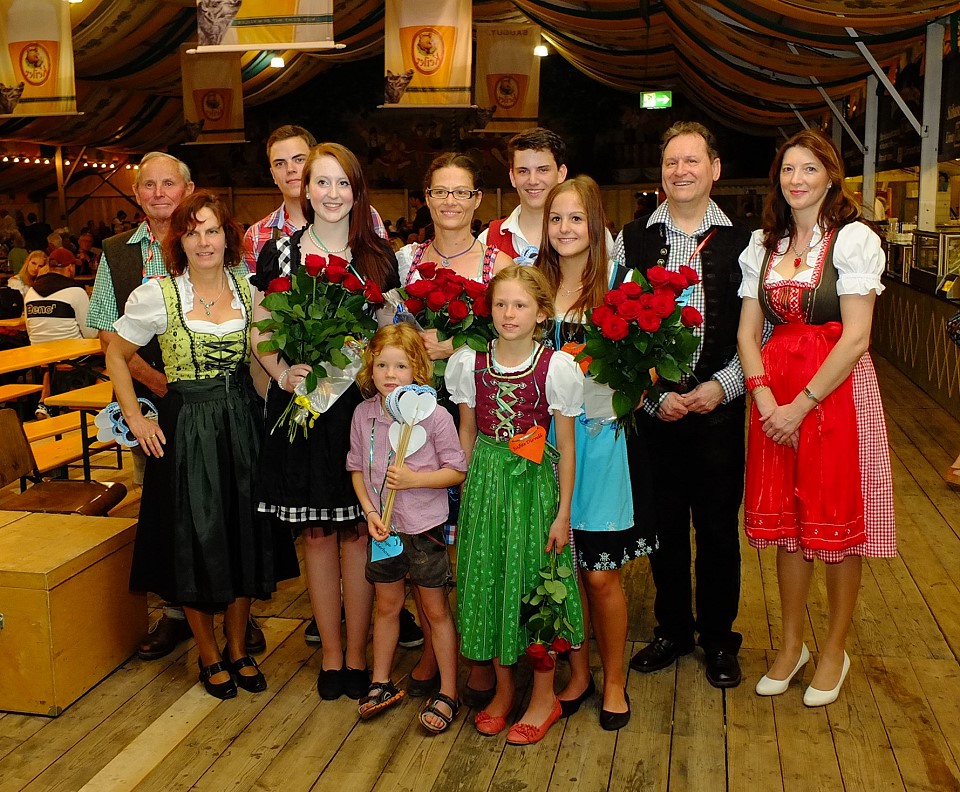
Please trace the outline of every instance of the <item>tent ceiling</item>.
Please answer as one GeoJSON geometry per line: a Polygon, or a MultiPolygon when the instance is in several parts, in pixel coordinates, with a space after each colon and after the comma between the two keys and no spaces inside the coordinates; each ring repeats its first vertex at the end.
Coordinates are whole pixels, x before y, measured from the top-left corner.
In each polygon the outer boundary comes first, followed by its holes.
{"type": "MultiPolygon", "coordinates": [[[[870,70],[846,29],[851,27],[885,68],[891,68],[922,47],[928,22],[960,11],[960,3],[935,0],[821,0],[816,4],[790,0],[567,0],[475,0],[474,22],[535,22],[541,25],[546,39],[572,65],[597,81],[629,92],[664,89],[678,90],[719,121],[754,132],[798,124],[793,108],[810,117],[819,116],[826,105],[808,78],[814,77],[835,100],[857,91],[870,70]]],[[[40,144],[83,145],[119,153],[140,152],[184,141],[178,47],[196,38],[194,0],[87,0],[72,7],[79,116],[0,121],[0,146],[40,144]]],[[[379,56],[383,48],[384,0],[335,0],[335,38],[347,49],[320,53],[285,52],[286,70],[269,69],[269,56],[257,51],[242,57],[244,102],[251,107],[277,98],[343,62],[379,56]]]]}

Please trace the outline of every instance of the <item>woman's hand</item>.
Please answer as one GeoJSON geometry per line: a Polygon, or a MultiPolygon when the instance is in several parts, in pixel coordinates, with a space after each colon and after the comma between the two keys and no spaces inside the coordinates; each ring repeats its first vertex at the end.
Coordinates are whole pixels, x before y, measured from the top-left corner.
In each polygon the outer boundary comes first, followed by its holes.
{"type": "Polygon", "coordinates": [[[133,414],[127,421],[130,431],[138,441],[140,446],[146,455],[159,458],[164,455],[163,448],[165,437],[156,420],[146,418],[142,415],[133,414]]]}
{"type": "Polygon", "coordinates": [[[799,427],[807,413],[791,403],[775,408],[762,422],[762,428],[764,432],[770,439],[779,444],[792,445],[794,436],[798,439],[799,427]]]}
{"type": "Polygon", "coordinates": [[[398,490],[412,489],[417,487],[417,473],[406,466],[400,467],[396,465],[391,465],[387,468],[386,475],[386,484],[389,489],[398,490]]]}
{"type": "Polygon", "coordinates": [[[568,543],[569,545],[571,529],[570,521],[568,517],[562,517],[558,516],[551,525],[548,536],[548,541],[545,548],[545,552],[561,552],[568,543]]]}
{"type": "Polygon", "coordinates": [[[383,523],[380,515],[375,511],[370,511],[366,516],[369,535],[375,540],[382,541],[389,535],[389,529],[383,523]]]}
{"type": "Polygon", "coordinates": [[[294,364],[281,373],[278,383],[282,390],[293,393],[298,385],[312,372],[312,367],[306,364],[294,364]]]}
{"type": "Polygon", "coordinates": [[[452,355],[454,350],[452,339],[448,339],[444,341],[438,341],[438,334],[436,329],[429,329],[421,332],[420,334],[431,360],[443,360],[448,358],[452,355]]]}

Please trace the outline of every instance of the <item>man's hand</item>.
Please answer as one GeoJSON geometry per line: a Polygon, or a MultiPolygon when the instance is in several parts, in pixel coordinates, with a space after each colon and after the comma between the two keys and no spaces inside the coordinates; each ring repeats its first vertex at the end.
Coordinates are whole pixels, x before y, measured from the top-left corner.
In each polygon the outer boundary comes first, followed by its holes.
{"type": "Polygon", "coordinates": [[[710,380],[698,385],[691,391],[681,397],[683,403],[689,412],[704,414],[712,412],[723,401],[725,394],[719,382],[715,380],[710,380]]]}
{"type": "Polygon", "coordinates": [[[671,422],[676,421],[685,416],[689,410],[684,401],[682,396],[674,392],[668,392],[661,402],[657,412],[658,417],[664,421],[671,422]]]}

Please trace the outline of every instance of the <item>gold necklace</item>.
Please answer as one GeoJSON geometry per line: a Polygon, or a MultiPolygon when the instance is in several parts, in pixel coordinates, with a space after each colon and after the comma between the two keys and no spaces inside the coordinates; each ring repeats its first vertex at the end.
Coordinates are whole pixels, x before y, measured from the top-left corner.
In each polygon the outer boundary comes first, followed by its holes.
{"type": "Polygon", "coordinates": [[[562,282],[559,287],[560,292],[565,296],[569,296],[574,294],[582,290],[583,286],[582,284],[573,289],[567,289],[563,288],[562,282]]]}

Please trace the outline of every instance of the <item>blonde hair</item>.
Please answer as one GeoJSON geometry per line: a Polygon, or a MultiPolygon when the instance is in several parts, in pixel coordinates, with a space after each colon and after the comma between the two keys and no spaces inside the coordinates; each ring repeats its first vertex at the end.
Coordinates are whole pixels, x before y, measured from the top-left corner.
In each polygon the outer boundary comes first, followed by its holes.
{"type": "Polygon", "coordinates": [[[506,267],[495,275],[489,283],[488,288],[489,301],[492,307],[495,300],[495,293],[497,286],[507,281],[518,281],[523,289],[533,298],[539,311],[545,314],[546,318],[543,322],[538,322],[534,337],[538,340],[542,339],[545,322],[554,316],[555,311],[554,300],[549,282],[542,271],[532,266],[520,266],[515,264],[506,267]]]}
{"type": "Polygon", "coordinates": [[[384,326],[376,332],[363,354],[363,365],[356,378],[357,384],[362,394],[367,397],[374,395],[377,391],[373,383],[372,371],[375,360],[386,347],[396,347],[402,350],[410,363],[413,377],[413,383],[421,385],[433,385],[433,363],[419,334],[411,324],[403,322],[384,326]]]}
{"type": "Polygon", "coordinates": [[[22,283],[29,287],[33,285],[34,280],[41,274],[48,261],[47,255],[44,251],[38,250],[30,252],[26,257],[19,273],[19,277],[22,283]]]}

